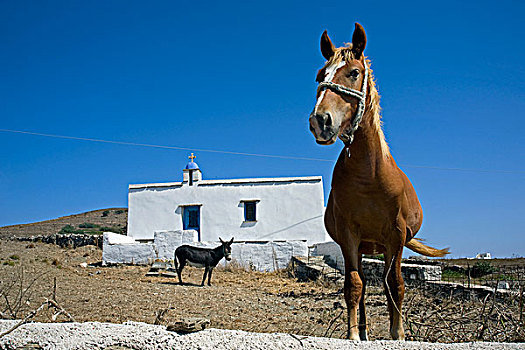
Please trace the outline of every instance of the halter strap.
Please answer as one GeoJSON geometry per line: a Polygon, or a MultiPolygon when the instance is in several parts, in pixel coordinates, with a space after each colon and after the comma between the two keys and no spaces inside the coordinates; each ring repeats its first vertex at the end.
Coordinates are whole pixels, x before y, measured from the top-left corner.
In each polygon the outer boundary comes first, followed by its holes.
{"type": "Polygon", "coordinates": [[[318,93],[325,89],[329,89],[337,93],[353,97],[359,100],[356,112],[351,121],[349,128],[343,131],[339,137],[346,145],[349,158],[350,156],[349,146],[354,141],[354,133],[358,128],[363,116],[365,108],[368,79],[368,67],[364,58],[363,63],[365,70],[361,91],[355,90],[342,85],[331,82],[321,82],[318,86],[318,93]]]}

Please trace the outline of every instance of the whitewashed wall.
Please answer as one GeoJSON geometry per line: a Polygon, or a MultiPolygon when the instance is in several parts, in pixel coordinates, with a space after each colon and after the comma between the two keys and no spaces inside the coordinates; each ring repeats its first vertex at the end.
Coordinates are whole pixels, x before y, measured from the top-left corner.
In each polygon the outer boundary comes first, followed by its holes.
{"type": "Polygon", "coordinates": [[[104,265],[111,264],[139,264],[141,265],[150,263],[156,256],[155,246],[150,243],[140,243],[135,241],[131,238],[111,232],[105,232],[103,235],[103,248],[102,261],[104,265]]]}
{"type": "Polygon", "coordinates": [[[315,244],[313,250],[312,255],[317,256],[324,256],[327,261],[331,265],[339,270],[344,273],[345,266],[344,263],[344,258],[340,246],[336,242],[330,241],[332,242],[326,242],[315,244]]]}
{"type": "Polygon", "coordinates": [[[291,261],[292,256],[308,256],[308,247],[306,241],[295,241],[261,242],[252,242],[234,243],[232,246],[232,259],[238,262],[242,267],[264,272],[285,269],[291,261]]]}
{"type": "Polygon", "coordinates": [[[193,230],[184,230],[180,231],[155,231],[154,238],[154,244],[156,252],[156,258],[163,260],[169,260],[173,259],[175,249],[180,246],[184,244],[191,244],[197,241],[197,231],[193,230]]]}
{"type": "Polygon", "coordinates": [[[163,230],[168,231],[182,230],[182,207],[186,205],[200,205],[200,228],[202,241],[218,241],[219,237],[226,240],[234,236],[236,241],[260,240],[266,241],[283,240],[307,240],[309,244],[326,241],[326,233],[323,220],[324,210],[323,190],[321,177],[218,180],[200,180],[192,186],[180,182],[159,184],[129,185],[128,235],[136,239],[153,239],[154,232],[163,230]],[[244,222],[244,209],[242,200],[257,200],[257,222],[244,222]]]}
{"type": "MultiPolygon", "coordinates": [[[[134,240],[130,237],[109,232],[104,234],[103,245],[103,264],[149,264],[158,259],[165,261],[169,261],[173,259],[175,249],[182,244],[187,244],[212,248],[219,246],[220,242],[195,242],[197,232],[189,229],[184,231],[156,231],[153,243],[141,243],[134,240]]],[[[245,268],[265,272],[286,268],[293,256],[308,256],[308,244],[304,241],[234,242],[232,246],[232,260],[245,268]]],[[[221,260],[220,264],[225,264],[225,260],[221,260]]]]}

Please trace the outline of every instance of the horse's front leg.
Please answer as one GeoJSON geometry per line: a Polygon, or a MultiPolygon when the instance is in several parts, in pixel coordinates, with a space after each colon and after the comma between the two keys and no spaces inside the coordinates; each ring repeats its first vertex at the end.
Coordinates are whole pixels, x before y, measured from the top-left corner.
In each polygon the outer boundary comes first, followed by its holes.
{"type": "Polygon", "coordinates": [[[361,297],[363,289],[363,284],[358,272],[359,268],[359,258],[358,249],[349,239],[351,247],[342,247],[343,253],[345,260],[345,271],[344,294],[347,307],[348,325],[347,338],[353,340],[360,340],[358,319],[357,314],[358,305],[360,304],[361,297]]]}
{"type": "Polygon", "coordinates": [[[365,305],[366,281],[363,271],[362,266],[362,254],[358,254],[358,272],[362,282],[362,287],[361,298],[359,304],[359,334],[360,340],[364,341],[368,341],[367,328],[367,319],[365,305]]]}
{"type": "Polygon", "coordinates": [[[390,331],[391,335],[394,340],[404,340],[405,336],[403,327],[402,312],[402,305],[405,291],[403,277],[402,279],[401,269],[402,247],[398,251],[391,253],[385,253],[385,260],[384,285],[387,298],[389,315],[390,317],[390,331]]]}

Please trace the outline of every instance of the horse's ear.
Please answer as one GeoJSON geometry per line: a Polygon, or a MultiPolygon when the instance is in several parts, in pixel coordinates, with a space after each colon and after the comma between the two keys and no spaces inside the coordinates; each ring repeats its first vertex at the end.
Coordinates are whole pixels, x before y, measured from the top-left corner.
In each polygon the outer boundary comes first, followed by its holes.
{"type": "Polygon", "coordinates": [[[325,30],[322,35],[320,44],[322,54],[326,60],[328,60],[333,56],[335,52],[335,48],[328,35],[326,30],[325,30]]]}
{"type": "Polygon", "coordinates": [[[234,237],[232,237],[229,243],[232,244],[234,240],[234,237]]]}
{"type": "Polygon", "coordinates": [[[220,236],[219,238],[220,242],[224,244],[224,242],[220,236]]]}
{"type": "Polygon", "coordinates": [[[355,29],[352,38],[352,50],[356,59],[360,58],[365,48],[366,44],[366,35],[364,29],[360,24],[356,22],[355,25],[355,29]]]}

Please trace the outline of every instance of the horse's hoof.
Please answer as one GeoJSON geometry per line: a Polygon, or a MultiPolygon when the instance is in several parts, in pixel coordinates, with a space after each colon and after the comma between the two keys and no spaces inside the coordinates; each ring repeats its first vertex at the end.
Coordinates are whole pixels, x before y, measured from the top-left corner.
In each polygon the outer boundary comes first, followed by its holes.
{"type": "Polygon", "coordinates": [[[391,330],[391,335],[393,340],[398,340],[403,341],[405,340],[405,336],[404,331],[401,327],[401,329],[395,329],[391,330]]]}
{"type": "Polygon", "coordinates": [[[359,336],[361,341],[366,341],[370,340],[368,338],[367,331],[361,331],[360,329],[359,336]]]}
{"type": "Polygon", "coordinates": [[[358,337],[360,336],[354,333],[351,334],[347,334],[347,338],[348,340],[357,341],[361,341],[360,337],[358,337]]]}

